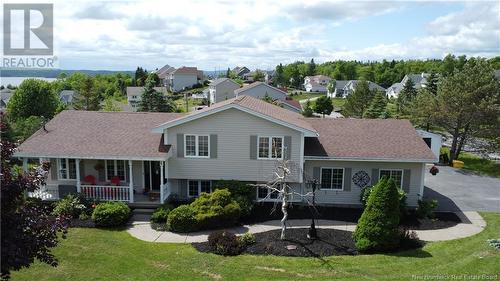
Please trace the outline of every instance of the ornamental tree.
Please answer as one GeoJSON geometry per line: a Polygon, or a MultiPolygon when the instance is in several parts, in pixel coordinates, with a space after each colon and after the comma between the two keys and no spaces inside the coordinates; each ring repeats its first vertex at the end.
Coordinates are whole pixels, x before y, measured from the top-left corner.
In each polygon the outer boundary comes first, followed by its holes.
{"type": "Polygon", "coordinates": [[[44,183],[50,164],[47,162],[27,173],[21,172],[13,166],[14,161],[12,155],[16,148],[15,144],[7,140],[4,136],[5,130],[4,116],[2,113],[1,117],[0,130],[2,134],[2,139],[0,143],[1,151],[1,172],[0,176],[1,204],[1,279],[9,279],[11,271],[31,266],[35,259],[57,267],[57,260],[50,250],[58,244],[58,233],[62,233],[64,238],[67,230],[66,217],[51,217],[49,208],[38,200],[24,198],[27,192],[34,192],[44,183]]]}

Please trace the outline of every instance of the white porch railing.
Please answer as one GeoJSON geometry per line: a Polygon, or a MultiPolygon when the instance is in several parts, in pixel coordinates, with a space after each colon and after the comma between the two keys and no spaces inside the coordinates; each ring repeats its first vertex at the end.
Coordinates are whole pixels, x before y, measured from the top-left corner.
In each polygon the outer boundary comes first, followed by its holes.
{"type": "Polygon", "coordinates": [[[130,202],[130,190],[129,186],[111,186],[89,185],[81,185],[81,192],[89,198],[105,201],[121,201],[130,202]]]}
{"type": "Polygon", "coordinates": [[[39,198],[43,200],[55,200],[59,199],[58,186],[57,184],[47,184],[42,186],[37,190],[33,192],[29,192],[28,195],[30,197],[34,197],[39,198]]]}
{"type": "Polygon", "coordinates": [[[164,184],[159,188],[161,188],[160,193],[160,203],[163,203],[167,199],[171,192],[170,183],[168,182],[164,184]]]}

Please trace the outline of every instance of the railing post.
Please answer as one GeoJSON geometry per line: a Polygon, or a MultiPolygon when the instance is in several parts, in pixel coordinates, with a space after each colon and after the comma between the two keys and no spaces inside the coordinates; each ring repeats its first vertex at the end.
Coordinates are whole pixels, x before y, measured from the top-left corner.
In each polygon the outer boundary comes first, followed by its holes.
{"type": "Polygon", "coordinates": [[[23,160],[23,172],[26,173],[28,172],[28,158],[24,157],[23,160]]]}
{"type": "Polygon", "coordinates": [[[135,202],[134,201],[133,184],[133,175],[132,160],[130,160],[128,161],[129,167],[129,198],[130,196],[129,201],[131,203],[135,202]]]}
{"type": "Polygon", "coordinates": [[[164,187],[163,189],[164,183],[164,162],[162,161],[160,161],[160,203],[163,203],[164,199],[164,187]]]}
{"type": "Polygon", "coordinates": [[[76,159],[75,161],[76,167],[76,178],[77,192],[80,193],[81,193],[81,187],[80,170],[80,159],[76,159]]]}

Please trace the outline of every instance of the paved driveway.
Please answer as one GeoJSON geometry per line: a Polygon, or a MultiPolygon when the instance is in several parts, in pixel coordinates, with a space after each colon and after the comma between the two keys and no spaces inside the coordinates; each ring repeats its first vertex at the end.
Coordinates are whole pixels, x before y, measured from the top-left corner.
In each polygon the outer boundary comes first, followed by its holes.
{"type": "MultiPolygon", "coordinates": [[[[438,200],[439,204],[438,210],[445,211],[477,211],[489,211],[500,212],[500,179],[496,178],[479,176],[469,172],[445,166],[439,166],[440,171],[435,177],[427,172],[425,178],[425,186],[424,197],[438,200]]],[[[428,165],[427,170],[431,167],[428,165]]]]}

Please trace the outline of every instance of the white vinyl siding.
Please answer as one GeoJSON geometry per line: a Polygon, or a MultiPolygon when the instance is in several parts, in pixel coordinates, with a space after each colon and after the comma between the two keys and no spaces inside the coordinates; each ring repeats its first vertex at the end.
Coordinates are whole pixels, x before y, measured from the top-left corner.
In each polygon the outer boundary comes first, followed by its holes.
{"type": "Polygon", "coordinates": [[[320,188],[322,189],[343,190],[343,186],[344,170],[343,168],[321,168],[320,183],[321,183],[320,188]]]}
{"type": "Polygon", "coordinates": [[[258,159],[282,159],[283,153],[283,137],[277,137],[259,136],[258,139],[258,159]]]}
{"type": "Polygon", "coordinates": [[[257,198],[258,200],[265,199],[270,200],[274,200],[278,199],[278,194],[277,192],[265,187],[257,187],[257,198]]]}
{"type": "Polygon", "coordinates": [[[76,160],[74,159],[58,159],[58,164],[59,168],[58,173],[58,179],[61,180],[65,180],[76,179],[76,160]]]}
{"type": "Polygon", "coordinates": [[[125,161],[121,160],[105,160],[106,172],[106,181],[110,181],[113,176],[118,176],[121,181],[125,181],[126,179],[125,165],[125,161]]]}
{"type": "Polygon", "coordinates": [[[198,135],[187,134],[185,137],[184,141],[185,145],[185,157],[192,157],[208,158],[209,156],[209,149],[210,145],[209,136],[207,135],[198,135]]]}
{"type": "Polygon", "coordinates": [[[381,169],[379,173],[379,179],[385,176],[388,178],[392,178],[396,184],[399,188],[402,188],[403,170],[401,169],[381,169]]]}

